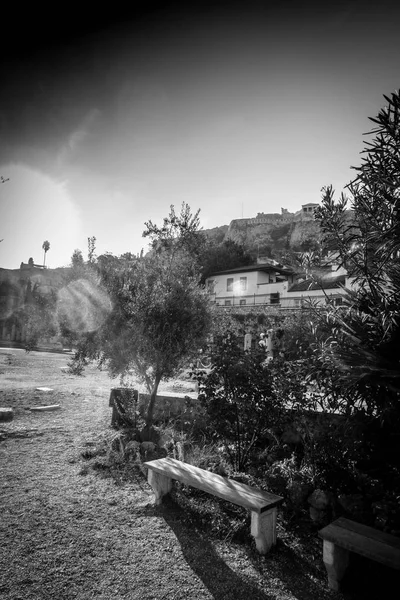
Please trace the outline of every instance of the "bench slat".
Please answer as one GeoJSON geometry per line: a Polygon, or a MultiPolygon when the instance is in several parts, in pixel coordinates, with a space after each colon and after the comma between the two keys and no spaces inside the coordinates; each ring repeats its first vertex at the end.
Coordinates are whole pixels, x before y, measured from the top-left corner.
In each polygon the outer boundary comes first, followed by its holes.
{"type": "Polygon", "coordinates": [[[164,458],[143,463],[146,467],[155,471],[163,475],[197,488],[240,506],[247,508],[260,514],[269,509],[278,506],[283,502],[283,498],[256,488],[240,483],[180,461],[170,458],[164,458]]]}
{"type": "Polygon", "coordinates": [[[400,539],[365,525],[357,523],[348,519],[342,517],[319,531],[319,536],[323,539],[331,542],[345,549],[349,550],[393,568],[400,569],[400,539]]]}

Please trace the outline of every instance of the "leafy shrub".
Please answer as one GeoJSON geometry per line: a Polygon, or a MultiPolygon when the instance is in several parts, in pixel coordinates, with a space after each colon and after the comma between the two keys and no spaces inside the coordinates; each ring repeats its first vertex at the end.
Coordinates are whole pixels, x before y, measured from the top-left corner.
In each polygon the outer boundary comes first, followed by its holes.
{"type": "Polygon", "coordinates": [[[271,440],[270,432],[280,417],[280,403],[274,394],[270,372],[263,364],[266,355],[258,348],[250,351],[244,351],[236,336],[229,333],[216,340],[212,357],[212,370],[200,379],[199,398],[204,404],[208,418],[208,431],[214,441],[221,444],[230,463],[236,471],[244,471],[255,457],[256,451],[270,444],[271,440]]]}

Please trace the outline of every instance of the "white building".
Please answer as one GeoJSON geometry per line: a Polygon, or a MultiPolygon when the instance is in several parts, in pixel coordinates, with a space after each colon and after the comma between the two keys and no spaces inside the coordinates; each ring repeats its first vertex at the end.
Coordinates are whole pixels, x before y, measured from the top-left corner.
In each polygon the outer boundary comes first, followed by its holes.
{"type": "Polygon", "coordinates": [[[306,278],[290,269],[277,266],[271,263],[263,263],[214,273],[205,282],[212,302],[221,307],[246,306],[271,306],[286,309],[294,309],[306,306],[308,300],[319,303],[325,303],[332,300],[335,304],[341,304],[345,287],[350,288],[350,282],[344,270],[324,270],[319,277],[312,277],[306,278]]]}
{"type": "Polygon", "coordinates": [[[213,302],[219,306],[232,306],[279,305],[281,296],[287,293],[288,286],[294,282],[295,275],[292,270],[275,266],[269,263],[265,263],[221,271],[213,274],[206,280],[207,289],[213,302]]]}

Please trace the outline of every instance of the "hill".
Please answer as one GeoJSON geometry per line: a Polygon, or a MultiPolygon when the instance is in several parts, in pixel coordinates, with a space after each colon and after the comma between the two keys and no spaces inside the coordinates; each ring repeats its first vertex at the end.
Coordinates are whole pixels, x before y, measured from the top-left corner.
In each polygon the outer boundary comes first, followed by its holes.
{"type": "Polygon", "coordinates": [[[260,256],[279,257],[286,252],[302,252],[314,249],[317,245],[321,236],[320,226],[314,219],[314,210],[317,204],[303,205],[302,210],[295,213],[290,213],[284,209],[280,213],[258,213],[257,217],[232,220],[230,224],[206,230],[204,231],[211,240],[220,243],[229,239],[242,245],[246,251],[254,257],[260,256]]]}

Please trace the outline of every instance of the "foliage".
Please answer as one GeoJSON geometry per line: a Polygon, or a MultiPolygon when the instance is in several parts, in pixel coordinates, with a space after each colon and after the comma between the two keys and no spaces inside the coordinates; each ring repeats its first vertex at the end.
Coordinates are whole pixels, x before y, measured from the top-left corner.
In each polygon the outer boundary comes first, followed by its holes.
{"type": "Polygon", "coordinates": [[[209,420],[209,425],[213,438],[222,442],[226,454],[235,470],[242,471],[247,467],[257,446],[263,441],[274,439],[272,429],[279,417],[279,403],[274,393],[269,370],[263,366],[264,354],[257,348],[251,351],[244,351],[242,342],[233,334],[227,331],[225,335],[215,340],[212,358],[212,369],[209,374],[201,378],[199,398],[204,402],[209,420]]]}
{"type": "Polygon", "coordinates": [[[332,309],[328,319],[332,334],[332,343],[323,349],[322,356],[325,364],[334,364],[340,373],[343,387],[347,391],[355,390],[361,394],[368,409],[381,419],[394,419],[400,422],[400,365],[398,357],[398,349],[400,341],[400,230],[399,226],[400,190],[400,96],[397,92],[386,98],[388,105],[372,120],[377,126],[371,133],[376,135],[372,142],[367,143],[362,164],[356,169],[357,177],[348,187],[351,197],[351,219],[346,209],[348,199],[343,195],[336,203],[332,187],[327,187],[324,191],[322,206],[316,216],[322,227],[325,244],[337,253],[354,281],[355,290],[348,293],[345,309],[332,309]]]}
{"type": "Polygon", "coordinates": [[[49,338],[57,334],[58,330],[57,322],[55,316],[56,297],[53,292],[45,295],[41,292],[38,284],[31,285],[29,280],[26,295],[26,302],[23,310],[20,315],[16,315],[24,326],[25,334],[25,349],[29,351],[33,350],[42,338],[49,338]]]}
{"type": "Polygon", "coordinates": [[[74,270],[80,270],[84,268],[84,261],[82,253],[82,251],[78,249],[75,249],[71,257],[71,268],[74,270]]]}
{"type": "Polygon", "coordinates": [[[204,249],[203,254],[201,258],[202,262],[202,270],[201,281],[203,284],[211,274],[228,269],[249,265],[253,263],[252,257],[244,250],[243,246],[232,240],[226,240],[220,243],[208,243],[204,249]]]}
{"type": "Polygon", "coordinates": [[[88,237],[88,263],[92,265],[95,261],[96,238],[95,236],[94,236],[90,236],[92,237],[88,237]]]}
{"type": "Polygon", "coordinates": [[[147,427],[151,426],[158,387],[161,380],[170,378],[178,372],[185,360],[201,346],[208,332],[209,320],[209,304],[205,292],[198,285],[197,263],[192,251],[197,239],[198,217],[191,215],[189,207],[185,204],[178,216],[172,208],[161,229],[149,221],[145,233],[152,241],[153,251],[144,256],[125,255],[119,258],[109,255],[101,256],[97,264],[101,284],[109,294],[113,306],[103,325],[92,336],[86,336],[78,349],[76,359],[97,358],[101,364],[107,364],[112,376],[124,376],[133,371],[139,380],[145,384],[150,394],[147,416],[147,427]]]}
{"type": "Polygon", "coordinates": [[[323,233],[323,245],[347,270],[353,284],[352,289],[345,292],[345,305],[338,307],[328,304],[324,310],[312,310],[314,334],[305,370],[300,362],[284,366],[280,383],[281,389],[296,383],[298,391],[296,401],[300,407],[302,380],[308,388],[308,405],[321,392],[320,410],[337,412],[344,416],[334,425],[320,415],[318,430],[303,431],[304,451],[310,458],[318,476],[325,485],[348,491],[367,493],[360,486],[360,481],[378,477],[383,486],[398,494],[400,487],[400,466],[396,443],[400,421],[400,366],[398,349],[400,341],[400,234],[398,213],[400,201],[400,97],[397,92],[385,98],[388,103],[372,121],[377,125],[371,133],[375,136],[365,147],[361,166],[356,168],[357,176],[349,185],[347,195],[342,194],[336,202],[332,187],[324,188],[321,208],[315,212],[323,233]]]}
{"type": "Polygon", "coordinates": [[[49,241],[45,240],[43,243],[42,248],[44,251],[44,263],[42,264],[46,265],[45,264],[46,255],[49,249],[50,249],[50,245],[49,241]]]}

